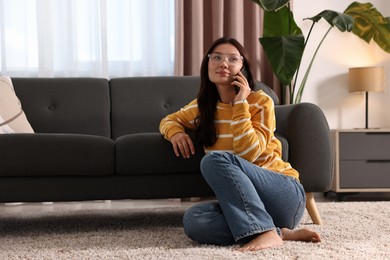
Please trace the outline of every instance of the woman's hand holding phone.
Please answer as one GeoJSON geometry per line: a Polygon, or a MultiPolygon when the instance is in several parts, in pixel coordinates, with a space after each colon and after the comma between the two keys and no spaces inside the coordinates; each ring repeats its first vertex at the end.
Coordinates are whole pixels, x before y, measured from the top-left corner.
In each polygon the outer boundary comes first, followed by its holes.
{"type": "Polygon", "coordinates": [[[242,71],[239,71],[237,75],[235,77],[234,75],[234,80],[231,84],[236,86],[238,88],[238,92],[234,100],[234,102],[246,99],[249,95],[251,91],[247,80],[245,76],[242,71]]]}

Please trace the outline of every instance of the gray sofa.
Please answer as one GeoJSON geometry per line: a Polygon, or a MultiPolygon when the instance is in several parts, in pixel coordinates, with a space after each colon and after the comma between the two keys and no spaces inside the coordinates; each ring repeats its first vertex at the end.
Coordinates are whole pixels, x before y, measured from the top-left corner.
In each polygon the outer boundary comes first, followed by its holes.
{"type": "MultiPolygon", "coordinates": [[[[212,192],[199,173],[199,163],[203,155],[202,147],[197,147],[196,155],[189,159],[177,158],[174,154],[170,143],[162,137],[158,130],[160,120],[168,114],[176,111],[196,97],[199,84],[199,77],[141,77],[104,79],[100,78],[12,78],[15,90],[23,106],[23,109],[36,134],[0,134],[0,202],[17,202],[66,201],[169,198],[204,197],[214,196],[212,192]]],[[[301,173],[301,180],[309,196],[309,211],[315,223],[320,223],[320,219],[310,192],[325,192],[330,188],[332,172],[331,140],[327,122],[322,112],[316,105],[307,103],[292,105],[276,105],[277,133],[283,144],[283,157],[290,162],[301,173]]],[[[264,90],[278,103],[276,95],[265,85],[258,83],[257,87],[264,90]]]]}

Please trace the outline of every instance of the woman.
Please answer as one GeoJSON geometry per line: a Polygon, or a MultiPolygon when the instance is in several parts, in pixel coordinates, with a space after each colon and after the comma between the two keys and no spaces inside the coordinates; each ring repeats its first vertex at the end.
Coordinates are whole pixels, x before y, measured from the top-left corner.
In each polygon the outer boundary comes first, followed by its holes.
{"type": "Polygon", "coordinates": [[[282,245],[284,240],[297,240],[319,242],[321,237],[316,232],[306,229],[294,230],[303,215],[305,207],[305,192],[299,181],[299,174],[291,165],[281,159],[281,145],[274,135],[275,123],[274,105],[272,99],[262,91],[253,92],[254,83],[247,54],[241,44],[234,39],[222,38],[215,41],[203,59],[201,67],[201,84],[198,97],[178,112],[169,115],[160,122],[160,131],[172,144],[175,155],[187,158],[194,154],[195,149],[192,141],[186,133],[186,129],[194,129],[197,141],[204,146],[206,154],[201,162],[201,173],[215,193],[218,201],[196,205],[186,211],[183,219],[184,229],[188,237],[201,243],[224,245],[230,245],[236,243],[244,243],[239,251],[252,251],[282,245]]]}

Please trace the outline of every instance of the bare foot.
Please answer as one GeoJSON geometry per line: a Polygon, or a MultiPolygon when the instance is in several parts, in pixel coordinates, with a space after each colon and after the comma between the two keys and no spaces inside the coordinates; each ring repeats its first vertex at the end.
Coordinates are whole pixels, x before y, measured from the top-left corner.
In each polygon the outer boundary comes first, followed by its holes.
{"type": "Polygon", "coordinates": [[[284,240],[304,241],[309,242],[321,242],[321,240],[320,236],[317,232],[304,228],[300,229],[292,230],[286,228],[282,228],[281,231],[282,234],[281,237],[284,240]]]}
{"type": "Polygon", "coordinates": [[[254,238],[251,241],[240,248],[238,250],[242,252],[251,251],[255,251],[259,250],[273,247],[282,245],[283,241],[279,235],[277,234],[276,230],[272,230],[264,232],[258,235],[254,238]]]}

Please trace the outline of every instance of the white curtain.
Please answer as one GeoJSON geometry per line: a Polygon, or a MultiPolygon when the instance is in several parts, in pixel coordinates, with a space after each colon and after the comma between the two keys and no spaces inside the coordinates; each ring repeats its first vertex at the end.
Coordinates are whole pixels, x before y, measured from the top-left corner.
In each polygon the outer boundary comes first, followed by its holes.
{"type": "Polygon", "coordinates": [[[29,76],[50,77],[105,77],[174,75],[174,34],[175,30],[174,19],[174,0],[0,0],[0,74],[19,77],[29,76]]]}

